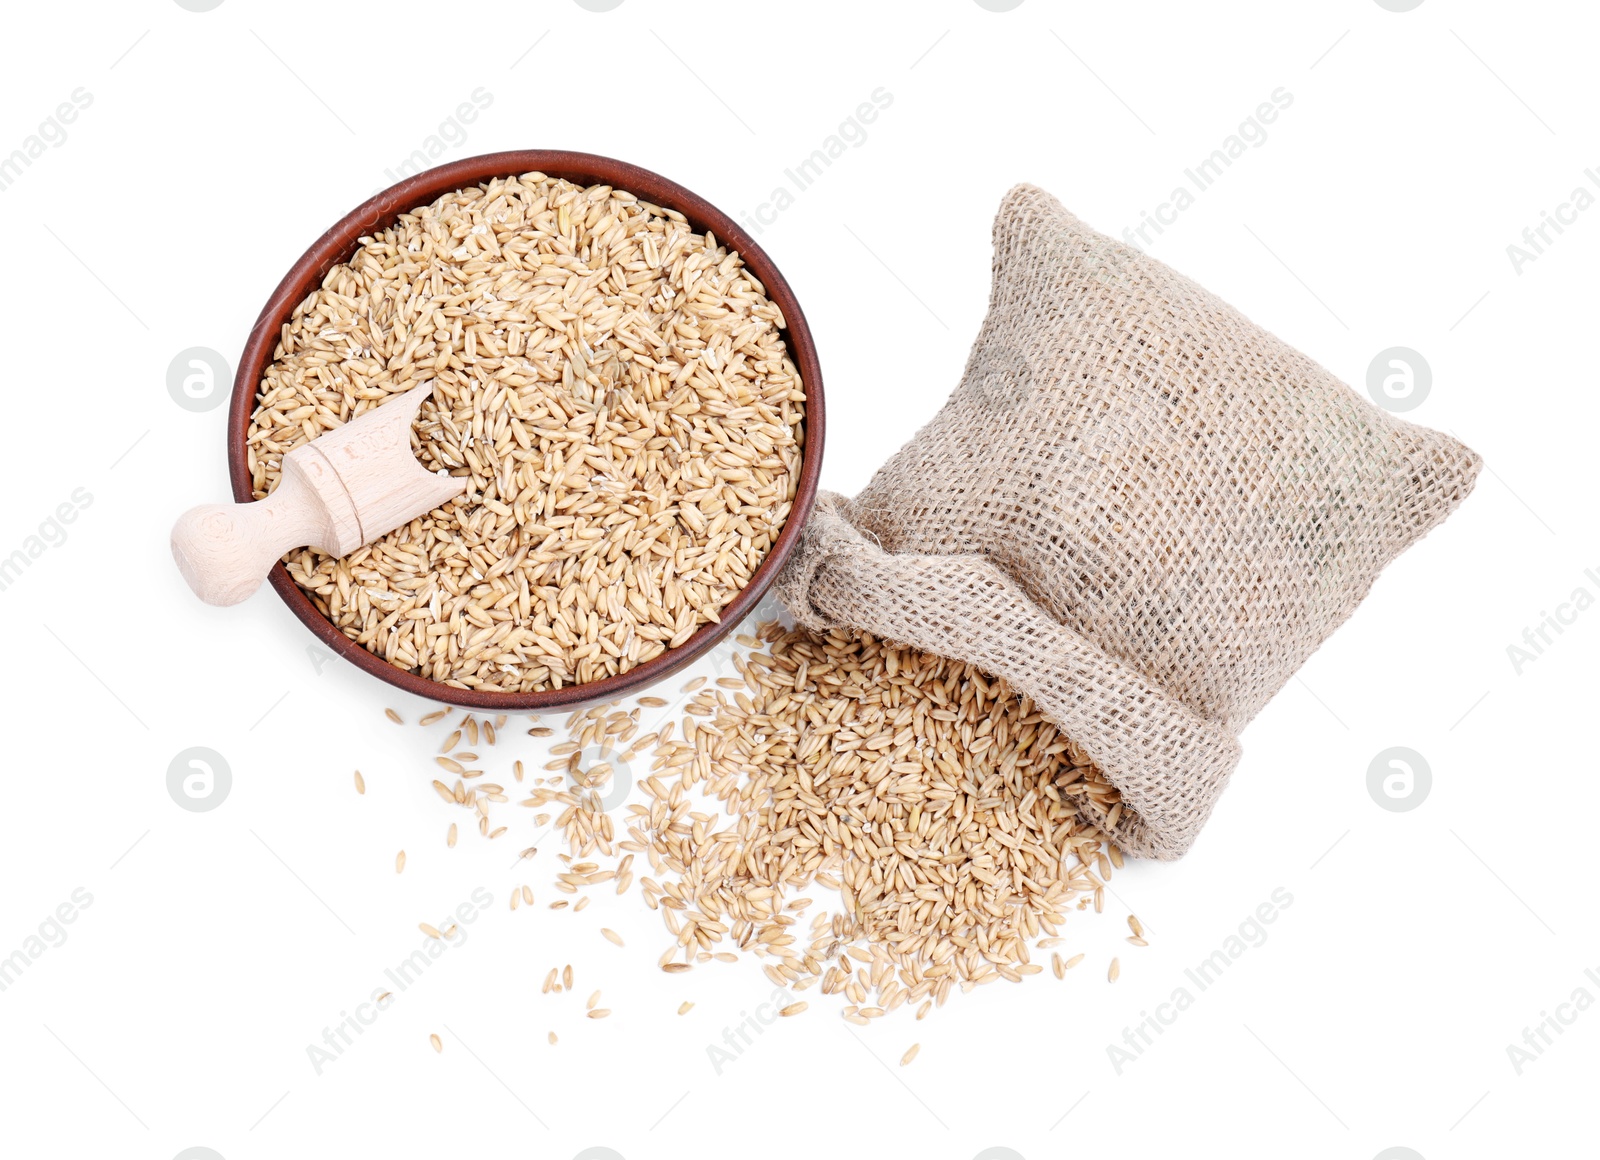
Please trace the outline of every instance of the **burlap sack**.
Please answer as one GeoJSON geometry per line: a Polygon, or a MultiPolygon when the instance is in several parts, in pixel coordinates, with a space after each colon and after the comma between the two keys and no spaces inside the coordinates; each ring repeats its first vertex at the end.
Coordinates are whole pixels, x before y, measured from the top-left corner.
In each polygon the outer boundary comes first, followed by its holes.
{"type": "Polygon", "coordinates": [[[776,589],[799,623],[816,630],[849,625],[1001,675],[1085,748],[1125,799],[1113,837],[1129,853],[1171,860],[1189,849],[1241,755],[1237,734],[1359,603],[1385,565],[1444,518],[1471,491],[1481,460],[1450,437],[1406,423],[1369,404],[1319,366],[1161,262],[1087,228],[1042,190],[1022,185],[1008,193],[995,220],[992,299],[962,380],[944,407],[852,500],[824,492],[776,589]]]}

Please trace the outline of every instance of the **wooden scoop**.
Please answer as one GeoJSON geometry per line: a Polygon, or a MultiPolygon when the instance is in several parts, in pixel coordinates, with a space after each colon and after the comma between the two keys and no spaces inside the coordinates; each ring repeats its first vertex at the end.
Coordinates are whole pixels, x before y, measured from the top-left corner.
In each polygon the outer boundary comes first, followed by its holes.
{"type": "Polygon", "coordinates": [[[194,592],[209,605],[231,605],[243,601],[258,588],[273,564],[291,549],[308,545],[335,557],[343,556],[463,493],[467,481],[433,473],[419,465],[410,449],[410,426],[433,385],[424,383],[284,456],[279,484],[269,497],[249,504],[197,506],[183,514],[172,528],[171,547],[179,569],[194,592]]]}

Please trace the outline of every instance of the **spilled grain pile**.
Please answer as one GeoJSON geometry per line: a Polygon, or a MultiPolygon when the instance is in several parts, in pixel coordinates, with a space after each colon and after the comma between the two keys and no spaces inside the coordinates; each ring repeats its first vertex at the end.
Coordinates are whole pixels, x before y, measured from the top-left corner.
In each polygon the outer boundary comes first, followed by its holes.
{"type": "MultiPolygon", "coordinates": [[[[670,937],[656,965],[672,974],[752,954],[780,987],[837,996],[843,1018],[862,1024],[910,1003],[921,1018],[957,990],[1042,973],[1034,954],[1045,951],[1057,980],[1085,958],[1056,953],[1070,910],[1104,909],[1107,881],[1123,859],[1101,829],[1121,811],[1119,797],[1081,750],[1010,689],[970,667],[849,631],[819,636],[768,622],[727,657],[724,677],[688,681],[675,704],[648,695],[630,710],[613,701],[566,718],[563,740],[537,721],[527,733],[554,741],[540,770],[511,763],[537,834],[558,832],[567,846],[551,884],[559,896],[549,908],[582,910],[594,888],[641,895],[662,917],[670,937]],[[646,710],[664,711],[652,729],[642,722],[646,710]]],[[[512,829],[490,812],[509,797],[502,784],[482,782],[479,753],[459,747],[494,740],[507,721],[462,716],[444,742],[453,782],[433,782],[442,799],[473,812],[480,835],[497,839],[512,829]]],[[[532,906],[532,890],[513,886],[510,907],[532,906]]],[[[1147,946],[1142,925],[1130,915],[1131,945],[1147,946]]],[[[602,927],[600,935],[622,948],[622,937],[602,927]]]]}
{"type": "MultiPolygon", "coordinates": [[[[639,880],[647,904],[660,910],[673,939],[660,965],[678,971],[727,945],[764,956],[768,977],[788,987],[844,994],[846,1018],[866,1019],[906,1003],[942,1003],[954,989],[1039,973],[1028,944],[1054,945],[1068,909],[1104,906],[1104,885],[1121,855],[1084,816],[1115,817],[1119,799],[1081,750],[1012,691],[968,666],[887,644],[864,633],[816,635],[773,624],[760,630],[761,648],[733,657],[739,677],[723,678],[691,699],[676,737],[671,722],[654,736],[645,802],[626,806],[627,837],[615,847],[647,856],[654,876],[639,880]],[[817,887],[838,890],[839,908],[802,924],[817,887]]],[[[559,819],[578,856],[612,847],[615,826],[599,807],[598,788],[579,788],[559,819]]]]}

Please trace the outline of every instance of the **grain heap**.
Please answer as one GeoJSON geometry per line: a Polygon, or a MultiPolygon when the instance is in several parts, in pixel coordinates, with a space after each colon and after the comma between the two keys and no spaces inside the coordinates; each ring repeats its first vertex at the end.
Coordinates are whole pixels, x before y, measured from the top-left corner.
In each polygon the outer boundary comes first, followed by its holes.
{"type": "Polygon", "coordinates": [[[465,495],[337,561],[307,548],[286,558],[293,578],[343,633],[394,665],[458,687],[530,692],[621,673],[681,643],[724,608],[762,562],[790,511],[802,458],[804,389],[781,335],[785,320],[737,254],[690,228],[681,215],[607,186],[581,187],[533,173],[447,194],[369,238],[294,310],[260,386],[246,446],[257,499],[272,491],[285,453],[423,381],[435,384],[413,431],[414,449],[424,466],[469,480],[465,495]]]}
{"type": "MultiPolygon", "coordinates": [[[[673,938],[657,965],[671,973],[753,952],[776,985],[844,996],[843,1018],[861,1024],[910,1003],[921,1017],[955,990],[1041,973],[1031,951],[1056,947],[1068,909],[1104,908],[1107,882],[1123,856],[1104,834],[1123,808],[1118,794],[1077,745],[1059,733],[1028,700],[967,665],[843,630],[823,636],[770,623],[722,654],[734,676],[694,678],[683,689],[681,721],[663,698],[645,695],[629,710],[612,701],[573,713],[538,774],[511,763],[537,834],[557,830],[568,846],[550,883],[558,894],[549,909],[582,911],[595,887],[627,894],[637,885],[647,905],[660,911],[673,938]],[[797,930],[818,889],[837,891],[842,905],[797,930]],[[636,779],[645,797],[615,812],[623,770],[636,779]],[[649,773],[632,775],[630,762],[650,753],[649,773]],[[647,728],[641,714],[664,709],[666,719],[647,728]],[[635,857],[649,859],[650,875],[636,875],[635,857]]],[[[510,829],[490,813],[508,791],[482,779],[481,757],[461,744],[493,746],[508,723],[461,716],[434,760],[455,782],[433,781],[441,798],[471,812],[481,836],[498,839],[510,829]]],[[[1050,952],[1050,967],[1058,980],[1086,957],[1050,952]]],[[[533,905],[531,889],[512,887],[510,909],[533,905]]],[[[1143,926],[1130,915],[1131,945],[1148,946],[1143,926]]],[[[536,723],[527,733],[544,740],[558,732],[536,723]]],[[[443,709],[422,718],[429,725],[448,715],[443,709]]],[[[1114,959],[1106,977],[1115,982],[1121,967],[1114,959]]]]}
{"type": "MultiPolygon", "coordinates": [[[[1115,824],[1120,798],[1080,750],[1021,697],[967,665],[887,644],[865,633],[814,634],[770,624],[759,632],[768,649],[732,657],[739,672],[694,696],[676,741],[670,723],[657,735],[651,774],[642,781],[650,803],[629,805],[624,850],[645,853],[662,880],[640,878],[647,904],[660,909],[675,942],[660,961],[666,970],[684,970],[725,941],[771,958],[765,972],[779,985],[847,995],[846,1019],[862,1021],[907,1003],[942,1004],[954,988],[1036,974],[1027,943],[1054,946],[1065,909],[1104,906],[1104,884],[1122,856],[1084,816],[1115,824]],[[817,916],[804,939],[793,929],[812,900],[798,895],[815,884],[841,891],[841,913],[817,916]]],[[[609,847],[610,819],[599,811],[594,790],[581,790],[559,819],[577,854],[609,847]]]]}

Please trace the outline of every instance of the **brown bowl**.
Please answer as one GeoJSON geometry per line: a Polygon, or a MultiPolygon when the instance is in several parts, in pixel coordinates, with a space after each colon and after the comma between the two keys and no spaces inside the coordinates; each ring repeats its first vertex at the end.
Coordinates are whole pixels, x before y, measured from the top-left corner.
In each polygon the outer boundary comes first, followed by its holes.
{"type": "Polygon", "coordinates": [[[582,185],[608,184],[683,214],[697,232],[710,232],[737,251],[787,320],[786,343],[806,387],[805,434],[801,472],[792,508],[775,544],[748,585],[720,612],[721,622],[704,624],[683,644],[618,676],[534,693],[511,693],[458,689],[393,666],[342,634],[295,584],[280,561],[268,576],[280,598],[326,647],[369,674],[420,697],[475,709],[532,712],[580,705],[629,695],[665,678],[703,655],[752,611],[795,546],[815,498],[823,448],[825,420],[822,379],[814,344],[804,315],[789,286],[770,258],[734,220],[691,191],[653,172],[607,157],[564,151],[533,150],[502,152],[463,159],[413,176],[368,199],[323,234],[292,267],[266,303],[245,344],[234,383],[228,422],[228,462],[235,500],[245,504],[254,498],[246,456],[246,438],[258,388],[284,324],[297,304],[320,285],[328,270],[353,255],[359,239],[391,224],[401,214],[450,192],[495,178],[537,171],[582,185]]]}

